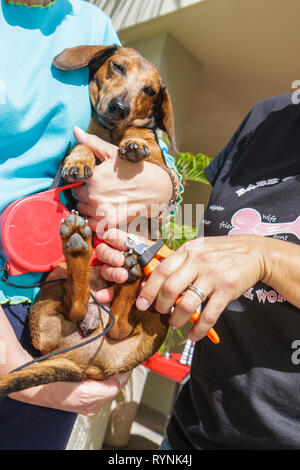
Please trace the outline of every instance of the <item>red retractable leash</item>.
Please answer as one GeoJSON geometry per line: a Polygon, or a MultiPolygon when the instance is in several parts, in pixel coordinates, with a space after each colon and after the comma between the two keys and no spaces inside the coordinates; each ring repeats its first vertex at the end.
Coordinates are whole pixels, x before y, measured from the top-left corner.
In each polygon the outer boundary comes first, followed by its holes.
{"type": "MultiPolygon", "coordinates": [[[[15,276],[31,272],[44,273],[51,271],[60,263],[65,260],[62,250],[60,231],[62,220],[71,214],[68,208],[61,203],[59,196],[62,191],[84,184],[83,182],[77,182],[26,197],[12,203],[6,207],[0,216],[0,252],[5,260],[5,266],[2,270],[4,273],[2,279],[8,284],[18,288],[31,288],[54,282],[64,281],[67,279],[57,279],[45,281],[32,285],[17,285],[8,280],[8,275],[15,276]]],[[[20,370],[32,364],[86,345],[98,339],[107,333],[115,325],[115,319],[108,308],[99,302],[91,291],[91,296],[96,304],[107,312],[113,321],[103,332],[83,342],[62,350],[53,352],[35,359],[13,370],[12,372],[20,370]]],[[[99,264],[94,253],[91,260],[90,265],[99,264]]],[[[96,237],[95,246],[102,241],[96,237]]]]}
{"type": "MultiPolygon", "coordinates": [[[[60,193],[68,189],[84,184],[83,182],[77,182],[53,189],[52,189],[26,197],[12,203],[6,207],[0,216],[0,252],[6,261],[5,269],[10,276],[15,276],[31,272],[48,272],[52,270],[60,263],[64,261],[60,233],[61,221],[71,214],[69,210],[59,199],[60,193]]],[[[95,263],[95,257],[93,257],[91,265],[95,263]]]]}

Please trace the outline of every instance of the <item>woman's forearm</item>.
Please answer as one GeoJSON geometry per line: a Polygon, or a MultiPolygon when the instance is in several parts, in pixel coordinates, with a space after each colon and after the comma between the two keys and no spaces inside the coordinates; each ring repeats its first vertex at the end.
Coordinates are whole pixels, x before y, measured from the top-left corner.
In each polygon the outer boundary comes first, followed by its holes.
{"type": "MultiPolygon", "coordinates": [[[[2,308],[0,306],[0,342],[1,346],[0,369],[0,375],[5,375],[17,367],[33,359],[32,356],[25,350],[23,348],[19,342],[2,308]]],[[[28,403],[40,405],[45,405],[42,396],[42,386],[18,392],[10,395],[11,398],[28,403]]]]}
{"type": "Polygon", "coordinates": [[[262,249],[261,251],[264,259],[265,271],[265,275],[262,281],[274,289],[290,303],[300,309],[300,246],[298,245],[277,239],[269,238],[262,238],[261,243],[262,249]]]}
{"type": "MultiPolygon", "coordinates": [[[[90,416],[94,415],[100,411],[103,405],[114,398],[129,379],[131,372],[127,372],[102,381],[87,380],[79,383],[65,382],[50,383],[45,385],[41,385],[10,394],[10,398],[29,404],[52,408],[85,415],[90,416]]],[[[0,376],[8,373],[15,368],[33,359],[22,347],[17,338],[2,308],[0,306],[0,340],[5,347],[1,347],[0,366],[0,376]]]]}
{"type": "Polygon", "coordinates": [[[1,348],[0,375],[5,374],[9,372],[15,368],[32,359],[32,357],[23,349],[16,336],[13,329],[10,324],[2,308],[0,306],[0,338],[1,348]]]}

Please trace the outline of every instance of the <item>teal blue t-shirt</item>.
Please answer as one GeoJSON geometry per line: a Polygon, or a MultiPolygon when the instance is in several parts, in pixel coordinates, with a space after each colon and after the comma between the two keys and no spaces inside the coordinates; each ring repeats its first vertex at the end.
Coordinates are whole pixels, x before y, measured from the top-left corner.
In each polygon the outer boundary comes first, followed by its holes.
{"type": "MultiPolygon", "coordinates": [[[[72,132],[75,125],[87,130],[91,115],[88,87],[89,72],[87,68],[68,72],[58,70],[52,66],[52,59],[65,48],[81,45],[102,45],[121,44],[109,18],[97,7],[82,0],[58,0],[46,8],[7,4],[0,0],[0,42],[1,46],[0,81],[0,214],[8,204],[28,195],[48,189],[67,150],[77,144],[72,132]]],[[[2,281],[0,272],[0,304],[8,303],[16,304],[26,301],[33,302],[39,288],[27,289],[14,288],[2,281]]],[[[42,274],[30,273],[24,275],[13,277],[12,282],[19,285],[30,285],[39,282],[42,274]]],[[[168,154],[168,148],[161,140],[160,144],[164,154],[167,165],[176,169],[173,158],[168,154]]],[[[0,255],[0,271],[4,264],[4,260],[0,255]]]]}
{"type": "MultiPolygon", "coordinates": [[[[37,7],[33,8],[1,2],[0,13],[0,42],[1,46],[0,79],[0,214],[9,203],[25,196],[48,189],[69,146],[74,146],[76,142],[73,136],[73,129],[76,125],[87,130],[91,114],[88,89],[88,68],[70,72],[59,71],[51,65],[53,58],[65,48],[81,45],[109,44],[121,44],[110,20],[98,7],[81,0],[59,0],[45,8],[37,7]]],[[[26,299],[33,300],[38,289],[32,290],[15,289],[0,281],[0,304],[10,302],[16,304],[26,299]]],[[[11,280],[17,284],[29,285],[38,282],[41,276],[35,273],[15,277],[11,280]]],[[[0,258],[0,268],[4,266],[3,258],[0,258]]]]}

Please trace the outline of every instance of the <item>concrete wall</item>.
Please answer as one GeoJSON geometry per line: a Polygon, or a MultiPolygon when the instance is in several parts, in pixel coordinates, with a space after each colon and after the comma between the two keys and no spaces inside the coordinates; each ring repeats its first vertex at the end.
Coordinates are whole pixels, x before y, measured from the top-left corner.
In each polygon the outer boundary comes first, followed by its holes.
{"type": "Polygon", "coordinates": [[[114,26],[118,30],[130,27],[140,23],[142,23],[173,12],[194,4],[198,3],[205,0],[124,0],[93,0],[90,2],[97,5],[105,11],[112,19],[114,26]]]}
{"type": "Polygon", "coordinates": [[[177,145],[181,150],[184,137],[184,133],[192,104],[192,100],[196,92],[200,76],[200,65],[190,53],[184,48],[170,35],[165,33],[140,40],[135,41],[125,44],[138,50],[147,58],[157,66],[168,89],[171,97],[174,110],[175,120],[175,129],[177,145]]]}

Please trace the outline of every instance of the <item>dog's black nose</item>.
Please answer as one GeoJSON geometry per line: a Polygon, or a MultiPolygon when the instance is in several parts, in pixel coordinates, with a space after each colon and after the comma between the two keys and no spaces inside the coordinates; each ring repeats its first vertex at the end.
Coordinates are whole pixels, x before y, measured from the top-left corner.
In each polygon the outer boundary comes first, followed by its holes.
{"type": "Polygon", "coordinates": [[[119,120],[123,120],[125,117],[129,115],[130,109],[128,105],[123,101],[119,98],[113,98],[110,102],[108,106],[108,112],[112,115],[113,115],[115,119],[119,120]]]}

